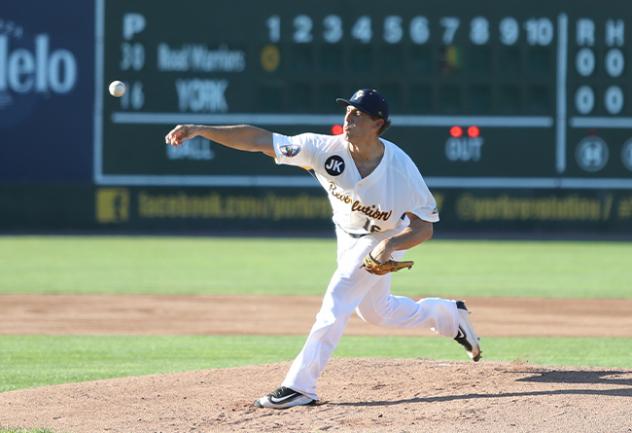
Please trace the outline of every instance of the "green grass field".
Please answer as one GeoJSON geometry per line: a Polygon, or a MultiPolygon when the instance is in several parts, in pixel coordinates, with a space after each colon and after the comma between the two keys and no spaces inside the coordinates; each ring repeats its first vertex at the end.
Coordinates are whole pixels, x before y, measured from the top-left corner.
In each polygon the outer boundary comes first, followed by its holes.
{"type": "MultiPolygon", "coordinates": [[[[140,237],[0,237],[0,293],[113,293],[321,295],[335,265],[335,244],[333,240],[303,239],[259,239],[140,237]]],[[[450,296],[529,296],[565,298],[632,298],[632,243],[567,242],[433,241],[409,252],[408,257],[416,261],[414,271],[395,274],[394,291],[399,294],[450,296]]],[[[141,337],[105,336],[1,336],[0,341],[0,391],[43,385],[114,377],[267,363],[293,359],[305,337],[167,336],[141,337]]],[[[632,368],[632,338],[485,338],[485,360],[510,361],[519,360],[537,364],[632,368]]],[[[344,337],[334,356],[423,358],[466,360],[461,347],[448,339],[399,337],[344,337]]]]}
{"type": "MultiPolygon", "coordinates": [[[[0,336],[0,392],[27,387],[127,376],[231,367],[289,361],[298,353],[304,341],[303,336],[108,336],[0,336]]],[[[539,365],[564,365],[604,367],[632,369],[630,338],[493,338],[483,339],[484,361],[523,361],[539,365]]],[[[376,337],[344,336],[335,353],[335,357],[373,357],[418,358],[468,361],[467,356],[461,347],[449,339],[434,337],[376,337]]]]}
{"type": "MultiPolygon", "coordinates": [[[[214,238],[80,237],[0,237],[0,293],[124,293],[321,295],[335,266],[335,241],[327,239],[214,238]]],[[[571,298],[632,298],[632,243],[570,242],[432,241],[408,252],[407,258],[417,261],[412,271],[395,274],[393,288],[395,292],[408,295],[515,296],[571,298]]]]}

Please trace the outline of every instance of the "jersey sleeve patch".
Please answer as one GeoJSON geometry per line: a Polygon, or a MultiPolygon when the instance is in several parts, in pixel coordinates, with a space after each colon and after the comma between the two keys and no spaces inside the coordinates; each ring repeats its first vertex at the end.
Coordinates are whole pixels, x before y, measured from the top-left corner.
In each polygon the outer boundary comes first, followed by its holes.
{"type": "Polygon", "coordinates": [[[280,145],[279,147],[279,151],[280,151],[282,155],[289,158],[294,157],[300,153],[301,152],[301,148],[299,145],[295,144],[286,144],[284,145],[280,145]]]}
{"type": "Polygon", "coordinates": [[[306,133],[295,136],[287,136],[277,133],[273,133],[273,145],[275,153],[275,163],[295,166],[313,166],[314,155],[317,150],[318,136],[310,133],[306,133]]]}

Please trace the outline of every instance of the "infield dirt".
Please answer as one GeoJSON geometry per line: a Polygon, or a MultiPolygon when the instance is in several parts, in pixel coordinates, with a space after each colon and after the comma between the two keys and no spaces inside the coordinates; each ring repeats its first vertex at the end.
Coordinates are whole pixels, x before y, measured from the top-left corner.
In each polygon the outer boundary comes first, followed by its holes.
{"type": "MultiPolygon", "coordinates": [[[[632,372],[602,369],[543,368],[523,363],[469,362],[441,362],[425,360],[359,359],[333,359],[319,382],[322,405],[279,411],[255,409],[252,401],[276,387],[288,369],[289,363],[127,378],[60,385],[0,393],[0,427],[44,427],[60,433],[84,433],[283,432],[477,432],[494,433],[517,432],[632,433],[632,372]]],[[[4,295],[0,296],[1,334],[262,334],[306,333],[317,310],[319,298],[139,296],[4,295]],[[283,323],[277,328],[267,326],[281,317],[283,323]]],[[[632,301],[601,301],[476,298],[467,300],[481,335],[632,336],[632,301]]],[[[420,335],[419,331],[383,330],[352,319],[347,334],[362,335],[420,335]]]]}
{"type": "MultiPolygon", "coordinates": [[[[320,305],[321,297],[244,296],[105,295],[0,295],[0,335],[66,335],[111,334],[134,335],[239,335],[307,335],[320,305]]],[[[632,337],[632,300],[590,300],[519,298],[495,298],[466,298],[477,332],[483,336],[537,336],[632,337]]],[[[353,314],[344,335],[432,335],[428,330],[382,328],[363,322],[353,314]]]]}

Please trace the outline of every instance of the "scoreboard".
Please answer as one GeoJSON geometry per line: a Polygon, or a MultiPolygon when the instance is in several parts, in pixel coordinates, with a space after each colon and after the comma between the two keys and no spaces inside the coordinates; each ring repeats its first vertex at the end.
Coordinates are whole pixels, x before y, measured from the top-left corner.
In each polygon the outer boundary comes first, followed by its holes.
{"type": "Polygon", "coordinates": [[[538,0],[424,1],[326,0],[297,2],[289,0],[181,0],[176,3],[145,0],[96,0],[96,57],[94,177],[98,185],[289,187],[317,186],[314,180],[291,167],[278,167],[262,155],[239,153],[198,137],[175,149],[164,144],[164,135],[177,123],[231,124],[248,123],[286,134],[339,132],[344,112],[334,103],[337,97],[349,97],[357,88],[374,87],[386,96],[391,108],[392,126],[384,136],[404,149],[418,165],[431,188],[632,189],[632,3],[618,0],[587,1],[538,0]],[[128,83],[128,92],[120,99],[107,94],[107,84],[115,79],[128,83]]]}

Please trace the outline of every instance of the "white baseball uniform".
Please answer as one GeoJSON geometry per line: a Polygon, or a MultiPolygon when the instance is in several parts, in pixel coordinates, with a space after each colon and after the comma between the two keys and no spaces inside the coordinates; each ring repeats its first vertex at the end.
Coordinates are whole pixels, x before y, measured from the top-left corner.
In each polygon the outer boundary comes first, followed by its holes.
{"type": "MultiPolygon", "coordinates": [[[[417,168],[409,156],[393,143],[383,139],[384,154],[379,164],[368,176],[362,178],[356,167],[343,135],[334,136],[306,133],[291,137],[274,133],[273,140],[277,164],[293,165],[313,170],[317,179],[329,194],[337,236],[337,268],[327,288],[319,313],[302,350],[293,363],[282,384],[317,401],[316,382],[342,335],[348,319],[354,311],[364,320],[377,325],[395,327],[428,327],[440,335],[452,338],[458,333],[458,314],[455,301],[436,298],[427,298],[416,302],[406,297],[391,295],[391,275],[377,276],[361,268],[363,258],[382,240],[396,235],[408,225],[408,218],[403,214],[409,212],[428,222],[437,222],[439,218],[435,201],[417,168]]],[[[398,251],[393,258],[400,259],[404,252],[398,251]]]]}

